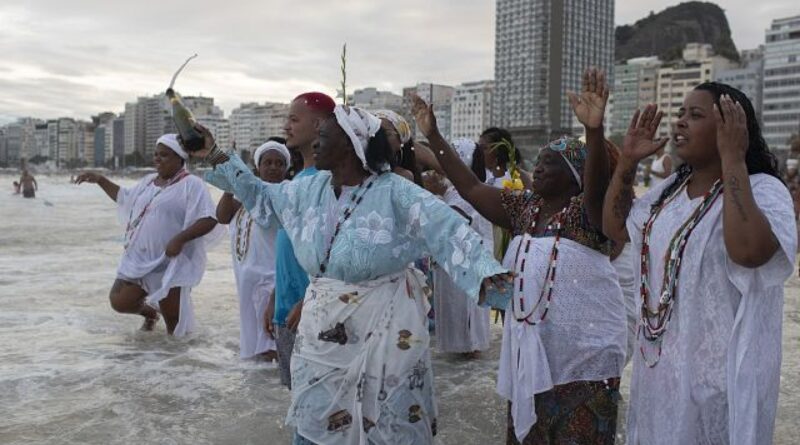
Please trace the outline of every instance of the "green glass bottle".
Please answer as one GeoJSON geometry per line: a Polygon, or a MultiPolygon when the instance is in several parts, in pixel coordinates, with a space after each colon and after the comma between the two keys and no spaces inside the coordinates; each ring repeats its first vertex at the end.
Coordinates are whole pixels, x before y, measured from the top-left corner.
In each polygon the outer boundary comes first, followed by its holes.
{"type": "Polygon", "coordinates": [[[172,114],[173,120],[177,128],[183,145],[186,150],[192,152],[200,150],[204,148],[204,136],[195,128],[196,120],[191,112],[183,103],[178,93],[171,88],[167,88],[166,94],[172,106],[172,114]]]}

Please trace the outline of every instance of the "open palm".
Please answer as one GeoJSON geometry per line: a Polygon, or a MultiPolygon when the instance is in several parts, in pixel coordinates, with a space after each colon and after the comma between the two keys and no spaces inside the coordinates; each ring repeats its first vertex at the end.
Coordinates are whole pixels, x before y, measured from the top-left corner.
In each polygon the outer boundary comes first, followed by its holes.
{"type": "Polygon", "coordinates": [[[585,126],[589,128],[598,128],[602,125],[606,105],[609,95],[609,89],[606,83],[606,76],[604,72],[595,68],[591,68],[584,71],[582,93],[578,95],[572,92],[568,92],[570,103],[575,114],[579,121],[585,126]]]}
{"type": "Polygon", "coordinates": [[[429,105],[417,95],[412,96],[413,105],[412,106],[412,113],[417,124],[421,132],[427,137],[433,133],[437,128],[436,119],[431,106],[429,105]]]}
{"type": "Polygon", "coordinates": [[[663,112],[657,110],[657,105],[651,104],[646,106],[643,112],[636,111],[631,121],[623,142],[622,155],[630,160],[639,161],[653,154],[665,146],[669,138],[654,139],[656,133],[660,122],[663,116],[663,112]]]}

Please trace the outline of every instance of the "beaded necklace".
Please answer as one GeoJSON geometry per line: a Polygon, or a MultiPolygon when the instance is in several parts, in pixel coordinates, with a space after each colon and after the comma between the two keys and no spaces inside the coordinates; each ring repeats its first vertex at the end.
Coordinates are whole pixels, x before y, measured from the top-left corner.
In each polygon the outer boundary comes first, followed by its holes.
{"type": "Polygon", "coordinates": [[[251,231],[253,223],[253,219],[246,214],[247,212],[242,206],[236,214],[235,227],[236,227],[235,250],[235,255],[237,262],[241,263],[247,255],[249,248],[251,231]],[[242,225],[242,220],[246,218],[246,222],[242,225]]]}
{"type": "Polygon", "coordinates": [[[320,273],[316,275],[319,277],[325,273],[329,262],[333,246],[342,226],[350,217],[354,212],[356,208],[362,201],[365,195],[373,185],[378,175],[372,175],[363,182],[359,186],[350,196],[350,201],[349,205],[345,210],[339,219],[336,225],[325,256],[319,267],[320,273]],[[362,188],[363,188],[363,192],[359,195],[362,188]]]}
{"type": "MultiPolygon", "coordinates": [[[[524,278],[523,274],[525,269],[526,257],[519,263],[519,258],[523,242],[525,243],[525,255],[529,252],[532,237],[521,240],[517,248],[514,264],[514,270],[518,270],[518,299],[512,299],[512,308],[516,321],[525,323],[532,326],[544,321],[548,313],[553,293],[562,227],[567,208],[565,208],[552,217],[555,221],[553,226],[549,226],[548,229],[555,228],[555,240],[550,255],[544,283],[538,299],[529,312],[525,313],[524,302],[524,278]],[[544,300],[544,307],[537,321],[531,319],[544,300]]],[[[531,230],[534,234],[541,208],[538,204],[533,210],[531,230]]]]}
{"type": "Polygon", "coordinates": [[[690,178],[687,178],[678,189],[674,192],[657,207],[653,208],[649,218],[642,229],[643,239],[641,254],[640,292],[642,297],[639,328],[638,333],[649,343],[657,347],[657,355],[654,360],[649,361],[646,355],[644,345],[639,348],[646,365],[650,368],[655,367],[661,359],[663,335],[666,331],[672,315],[677,293],[679,274],[684,252],[689,237],[698,224],[722,193],[723,189],[722,179],[716,181],[705,195],[702,201],[690,216],[677,230],[670,241],[665,264],[660,296],[658,302],[658,308],[654,311],[650,309],[650,284],[649,280],[650,260],[650,237],[655,221],[663,209],[684,191],[690,178]]]}
{"type": "MultiPolygon", "coordinates": [[[[133,211],[136,206],[138,199],[141,194],[137,195],[131,207],[131,210],[126,228],[124,250],[129,247],[137,233],[138,228],[156,197],[167,188],[189,175],[189,171],[182,169],[172,177],[171,177],[165,185],[157,190],[155,194],[150,199],[135,219],[133,217],[133,211]]],[[[153,184],[158,177],[156,176],[149,182],[148,186],[153,184]]]]}

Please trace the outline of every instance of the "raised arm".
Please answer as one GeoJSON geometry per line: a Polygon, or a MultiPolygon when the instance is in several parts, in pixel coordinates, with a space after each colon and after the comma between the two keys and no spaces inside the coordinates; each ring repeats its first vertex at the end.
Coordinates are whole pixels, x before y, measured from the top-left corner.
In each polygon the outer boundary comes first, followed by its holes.
{"type": "Polygon", "coordinates": [[[460,195],[488,220],[501,227],[510,228],[511,223],[501,203],[501,190],[481,183],[468,166],[464,164],[448,142],[443,138],[438,129],[432,107],[428,105],[418,96],[413,96],[413,113],[418,126],[428,140],[439,164],[460,195]]]}
{"type": "Polygon", "coordinates": [[[624,139],[619,161],[607,190],[603,204],[602,225],[604,234],[610,239],[621,244],[630,241],[626,226],[626,221],[632,206],[634,197],[633,184],[639,162],[665,146],[668,141],[667,137],[657,140],[653,140],[663,115],[654,104],[646,106],[644,112],[636,111],[632,119],[624,139]]]}
{"type": "Polygon", "coordinates": [[[753,268],[766,264],[779,248],[779,243],[766,217],[756,203],[751,186],[745,158],[748,147],[747,117],[741,105],[724,95],[720,100],[720,107],[715,106],[714,111],[717,129],[717,144],[722,164],[723,192],[723,232],[726,248],[731,259],[741,266],[753,268]]]}
{"type": "Polygon", "coordinates": [[[218,203],[216,210],[217,221],[222,224],[229,224],[238,210],[241,208],[241,203],[235,199],[232,193],[224,192],[218,203]]]}
{"type": "Polygon", "coordinates": [[[586,134],[586,143],[588,150],[583,179],[584,204],[589,222],[593,226],[598,229],[602,228],[603,214],[603,201],[608,187],[611,174],[608,155],[605,146],[603,126],[604,113],[609,94],[605,73],[595,68],[585,70],[583,77],[583,87],[580,96],[572,92],[568,92],[570,102],[576,117],[584,126],[586,134]]]}
{"type": "Polygon", "coordinates": [[[82,172],[75,180],[75,184],[90,183],[99,185],[109,198],[116,202],[118,193],[120,188],[119,186],[108,179],[104,176],[94,172],[82,172]]]}

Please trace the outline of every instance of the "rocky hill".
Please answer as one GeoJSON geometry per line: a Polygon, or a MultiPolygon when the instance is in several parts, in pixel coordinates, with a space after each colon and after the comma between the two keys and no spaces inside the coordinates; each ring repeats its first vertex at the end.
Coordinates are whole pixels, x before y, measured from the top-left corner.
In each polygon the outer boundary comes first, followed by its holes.
{"type": "Polygon", "coordinates": [[[684,46],[688,43],[709,43],[713,45],[716,53],[733,60],[739,60],[738,52],[732,39],[727,19],[723,10],[715,3],[692,1],[668,8],[658,13],[653,13],[631,25],[620,26],[616,28],[616,50],[615,59],[619,61],[635,57],[657,55],[663,60],[667,61],[680,58],[684,46]]]}

